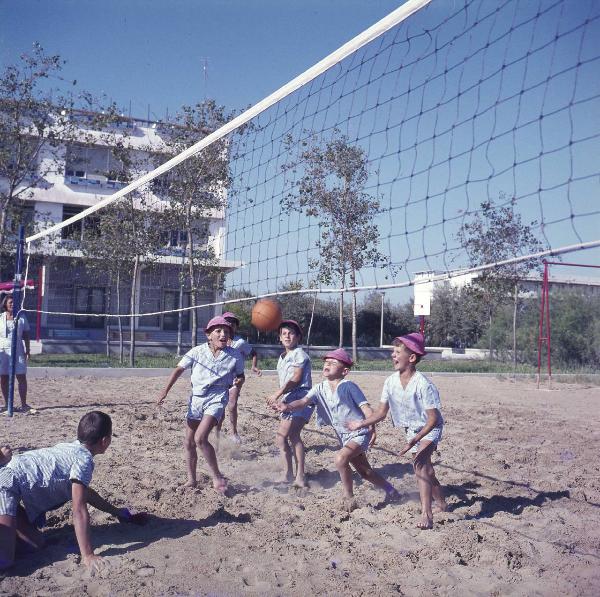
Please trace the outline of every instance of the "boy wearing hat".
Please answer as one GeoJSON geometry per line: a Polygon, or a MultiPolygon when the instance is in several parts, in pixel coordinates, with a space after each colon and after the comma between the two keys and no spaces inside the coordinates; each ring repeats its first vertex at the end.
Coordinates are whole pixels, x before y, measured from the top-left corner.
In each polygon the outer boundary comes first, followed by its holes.
{"type": "Polygon", "coordinates": [[[90,569],[98,569],[102,564],[102,558],[94,554],[91,539],[88,504],[115,517],[122,523],[142,524],[146,519],[144,513],[132,514],[126,508],[118,509],[89,487],[93,473],[95,456],[105,453],[112,441],[112,422],[110,416],[100,411],[90,411],[80,419],[77,431],[77,441],[57,444],[53,447],[31,450],[10,458],[11,454],[5,454],[10,460],[0,471],[0,570],[10,567],[14,563],[17,541],[29,549],[37,549],[44,545],[44,537],[38,528],[44,525],[46,513],[59,507],[68,501],[72,501],[73,524],[83,563],[90,569]]]}
{"type": "Polygon", "coordinates": [[[423,530],[433,528],[432,498],[437,503],[436,511],[445,511],[447,507],[440,484],[436,477],[431,460],[431,456],[441,438],[444,421],[441,414],[441,405],[438,391],[435,385],[416,369],[416,365],[425,354],[424,337],[419,333],[412,333],[394,339],[391,357],[396,372],[386,379],[383,389],[380,404],[376,413],[361,422],[350,422],[346,427],[351,430],[357,430],[384,420],[390,410],[394,427],[404,427],[406,435],[406,443],[400,452],[401,456],[409,451],[413,454],[413,463],[419,490],[422,512],[422,516],[417,527],[423,530]]]}
{"type": "Polygon", "coordinates": [[[165,388],[158,399],[158,404],[162,405],[170,389],[186,369],[191,369],[191,381],[192,391],[189,399],[186,420],[185,448],[187,469],[187,477],[186,487],[196,487],[197,447],[202,451],[211,473],[213,486],[219,493],[225,493],[227,489],[227,482],[219,470],[215,450],[209,441],[209,435],[213,428],[222,420],[229,397],[229,391],[232,386],[240,388],[244,381],[244,361],[240,352],[228,345],[233,332],[229,322],[220,315],[209,321],[205,330],[207,342],[193,348],[184,355],[173,371],[165,388]]]}
{"type": "MultiPolygon", "coordinates": [[[[279,334],[280,340],[285,350],[279,357],[277,367],[280,389],[266,399],[268,405],[272,407],[279,402],[287,403],[303,398],[308,392],[312,386],[310,358],[299,345],[303,334],[300,326],[295,320],[282,320],[279,326],[279,334]]],[[[309,406],[294,412],[281,412],[280,421],[276,435],[276,444],[280,451],[284,470],[283,479],[287,482],[293,482],[296,487],[306,487],[305,472],[305,448],[300,436],[301,430],[311,417],[313,410],[313,406],[309,406]],[[293,456],[297,465],[295,477],[293,470],[293,456]]]]}
{"type": "MultiPolygon", "coordinates": [[[[232,326],[232,337],[229,343],[231,347],[236,349],[241,353],[244,360],[249,357],[253,358],[251,370],[259,376],[263,374],[257,366],[257,354],[253,346],[240,336],[236,334],[240,322],[237,316],[231,312],[226,312],[221,316],[232,326]]],[[[239,435],[237,426],[238,416],[237,405],[241,389],[241,385],[237,386],[235,385],[229,389],[229,399],[226,410],[229,416],[231,439],[237,444],[241,443],[241,439],[239,435]]],[[[224,416],[217,426],[217,433],[220,433],[224,419],[224,416]]]]}
{"type": "Polygon", "coordinates": [[[348,431],[347,424],[351,421],[361,422],[374,413],[363,393],[355,383],[345,379],[354,363],[344,349],[340,348],[327,353],[324,358],[323,371],[324,380],[310,390],[304,398],[287,403],[276,404],[275,408],[281,412],[292,412],[315,404],[320,419],[324,424],[332,426],[342,447],[335,455],[335,464],[342,480],[344,504],[350,511],[355,507],[351,464],[363,478],[379,488],[384,490],[389,498],[398,498],[398,493],[393,486],[372,469],[366,457],[366,451],[375,439],[374,428],[362,427],[354,431],[348,431]]]}

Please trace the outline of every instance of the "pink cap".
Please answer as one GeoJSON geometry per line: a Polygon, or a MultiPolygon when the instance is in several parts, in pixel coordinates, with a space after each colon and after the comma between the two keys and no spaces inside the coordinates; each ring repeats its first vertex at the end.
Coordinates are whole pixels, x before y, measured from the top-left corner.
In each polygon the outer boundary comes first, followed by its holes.
{"type": "Polygon", "coordinates": [[[303,335],[303,331],[301,327],[296,321],[287,319],[283,319],[285,320],[282,320],[278,327],[278,331],[280,332],[282,327],[291,327],[296,328],[297,331],[300,337],[304,336],[303,335]]]}
{"type": "Polygon", "coordinates": [[[398,341],[405,345],[408,349],[417,354],[422,356],[426,354],[425,347],[424,335],[418,332],[414,332],[406,335],[394,338],[394,342],[398,341]]]}
{"type": "Polygon", "coordinates": [[[239,327],[240,322],[239,318],[233,313],[231,312],[226,312],[222,314],[222,317],[226,319],[231,319],[235,320],[237,326],[238,325],[239,327]]]}
{"type": "Polygon", "coordinates": [[[325,354],[324,359],[328,359],[328,358],[337,360],[348,367],[352,367],[353,363],[352,359],[350,357],[347,353],[343,348],[339,348],[325,354]]]}
{"type": "Polygon", "coordinates": [[[231,323],[226,320],[223,316],[216,316],[210,320],[206,326],[205,331],[207,333],[213,328],[219,326],[224,326],[228,328],[232,333],[232,328],[231,323]]]}

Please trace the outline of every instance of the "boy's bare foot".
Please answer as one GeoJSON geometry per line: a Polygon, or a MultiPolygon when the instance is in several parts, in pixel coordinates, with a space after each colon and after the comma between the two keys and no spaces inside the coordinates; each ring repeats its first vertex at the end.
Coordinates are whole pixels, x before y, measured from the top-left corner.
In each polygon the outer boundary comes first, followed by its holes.
{"type": "Polygon", "coordinates": [[[449,509],[446,503],[447,502],[441,502],[443,503],[436,502],[432,509],[433,514],[445,512],[449,509]]]}
{"type": "Polygon", "coordinates": [[[239,435],[240,434],[234,433],[236,434],[231,434],[230,437],[231,441],[236,444],[239,445],[243,442],[242,441],[239,435]]]}
{"type": "Polygon", "coordinates": [[[358,504],[356,500],[353,496],[346,496],[342,498],[342,502],[341,505],[343,510],[349,513],[350,513],[355,510],[358,506],[358,504]]]}
{"type": "Polygon", "coordinates": [[[225,495],[228,487],[227,482],[225,478],[221,477],[222,478],[213,479],[213,488],[219,493],[223,495],[225,495]]]}
{"type": "Polygon", "coordinates": [[[2,466],[6,464],[11,460],[12,456],[12,451],[10,447],[11,446],[5,445],[1,447],[0,448],[0,466],[2,466]]]}
{"type": "Polygon", "coordinates": [[[196,488],[197,486],[197,481],[188,480],[183,486],[185,488],[196,488]]]}
{"type": "Polygon", "coordinates": [[[285,474],[280,475],[276,480],[277,483],[286,483],[291,484],[294,480],[294,478],[292,474],[285,474]]]}
{"type": "Polygon", "coordinates": [[[401,494],[395,489],[393,489],[389,491],[386,491],[385,497],[385,501],[388,502],[393,502],[400,501],[401,497],[401,494]]]}
{"type": "Polygon", "coordinates": [[[296,478],[293,483],[293,486],[297,488],[307,488],[308,486],[305,477],[299,477],[301,478],[296,478]]]}
{"type": "Polygon", "coordinates": [[[416,527],[422,530],[429,530],[433,528],[433,520],[425,515],[422,515],[421,520],[417,523],[416,527]]]}

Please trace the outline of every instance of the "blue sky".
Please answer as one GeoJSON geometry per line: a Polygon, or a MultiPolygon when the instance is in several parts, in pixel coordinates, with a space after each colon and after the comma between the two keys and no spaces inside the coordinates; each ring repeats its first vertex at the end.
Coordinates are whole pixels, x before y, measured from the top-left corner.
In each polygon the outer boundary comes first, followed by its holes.
{"type": "MultiPolygon", "coordinates": [[[[390,210],[379,222],[385,251],[396,252],[404,266],[398,281],[429,265],[424,261],[407,262],[420,252],[439,253],[442,234],[453,235],[447,221],[475,208],[486,195],[497,197],[501,191],[518,195],[526,223],[542,214],[548,220],[552,247],[575,243],[577,237],[569,227],[569,209],[580,215],[588,204],[597,210],[598,182],[589,176],[597,173],[598,137],[598,88],[582,69],[575,91],[595,99],[566,109],[574,82],[559,72],[579,55],[589,59],[592,36],[580,43],[576,34],[564,35],[571,23],[580,23],[591,4],[584,2],[562,16],[549,0],[527,0],[518,5],[522,14],[516,19],[508,2],[497,2],[505,8],[496,18],[489,16],[454,43],[451,50],[410,70],[414,85],[430,72],[439,74],[421,95],[406,92],[394,112],[387,115],[372,109],[358,115],[344,132],[379,156],[384,146],[394,150],[379,162],[370,184],[390,210]],[[528,67],[522,61],[484,82],[471,104],[490,108],[480,114],[468,102],[438,109],[435,117],[415,117],[415,111],[443,98],[447,89],[465,89],[472,79],[487,76],[499,61],[509,62],[524,48],[541,48],[557,29],[564,33],[554,54],[550,48],[535,52],[528,67]],[[499,37],[500,55],[472,51],[512,21],[522,24],[539,4],[545,16],[510,33],[509,44],[499,37]],[[450,64],[463,61],[467,68],[442,77],[439,73],[442,58],[450,64]],[[508,98],[522,84],[530,90],[515,103],[508,98]],[[535,80],[552,74],[546,93],[535,80]],[[459,153],[464,144],[464,156],[451,162],[443,152],[459,153]],[[365,134],[383,123],[386,131],[370,138],[365,134]],[[540,113],[551,114],[554,102],[559,108],[558,115],[536,120],[540,113]],[[400,209],[408,194],[411,198],[408,216],[400,209]],[[511,136],[509,125],[501,123],[506,109],[506,123],[519,125],[511,136]],[[388,136],[387,127],[396,127],[403,135],[388,136]],[[428,238],[418,232],[426,223],[430,228],[428,238]],[[463,130],[449,128],[464,117],[463,130]],[[484,141],[487,135],[499,136],[493,143],[484,141]],[[583,174],[584,181],[567,182],[583,174]],[[545,150],[544,159],[537,159],[538,151],[545,150]],[[481,152],[472,149],[484,142],[481,152]],[[583,141],[589,131],[592,141],[583,141]],[[571,149],[569,139],[577,141],[571,149]]],[[[105,95],[134,116],[161,120],[182,106],[210,97],[232,109],[254,104],[393,10],[401,3],[382,0],[252,0],[245,2],[234,0],[105,0],[93,3],[87,0],[0,0],[0,62],[13,62],[37,40],[48,52],[60,54],[67,62],[62,75],[67,81],[77,79],[77,88],[105,95]]],[[[272,198],[285,191],[285,181],[257,187],[253,213],[261,213],[258,224],[249,226],[247,205],[238,212],[243,215],[228,243],[237,259],[247,260],[251,253],[254,265],[240,272],[241,280],[257,280],[256,291],[273,291],[281,281],[278,272],[293,268],[299,253],[309,255],[315,239],[309,231],[291,250],[285,232],[294,217],[268,218],[277,207],[272,198]],[[285,231],[279,236],[269,236],[274,228],[285,231]]],[[[421,32],[460,9],[461,1],[436,0],[410,23],[414,31],[421,32]]],[[[598,216],[577,220],[578,232],[590,241],[598,229],[598,216]]],[[[600,251],[592,250],[565,256],[565,262],[599,263],[600,251]]],[[[390,56],[396,62],[430,42],[421,34],[405,53],[401,44],[390,56]]],[[[440,42],[463,24],[459,16],[440,32],[440,42]]],[[[292,108],[321,101],[299,93],[292,108]]],[[[379,89],[390,96],[399,83],[391,78],[379,89]]],[[[458,267],[443,257],[430,260],[434,267],[458,267]]],[[[472,10],[491,14],[489,2],[474,2],[472,10]]],[[[572,275],[597,277],[599,270],[571,270],[572,275]]],[[[367,271],[361,283],[387,282],[367,271]]],[[[275,172],[280,162],[265,163],[265,172],[275,172]]],[[[361,102],[373,101],[368,92],[357,92],[361,102]]],[[[293,122],[296,129],[306,125],[303,115],[293,122]]],[[[363,73],[352,79],[358,88],[367,74],[363,73]]],[[[309,274],[304,262],[299,270],[309,274]]],[[[598,68],[593,60],[587,69],[598,68]]]]}

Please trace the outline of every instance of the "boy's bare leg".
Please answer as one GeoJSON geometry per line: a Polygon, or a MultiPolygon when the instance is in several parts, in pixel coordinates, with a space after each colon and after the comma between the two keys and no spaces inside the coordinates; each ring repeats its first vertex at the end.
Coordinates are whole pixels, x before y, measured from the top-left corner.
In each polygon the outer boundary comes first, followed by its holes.
{"type": "Polygon", "coordinates": [[[289,434],[289,441],[295,457],[297,466],[294,486],[303,488],[307,486],[305,476],[305,448],[300,436],[302,429],[306,423],[306,421],[299,417],[292,418],[289,434]]]}
{"type": "Polygon", "coordinates": [[[4,375],[0,376],[0,384],[3,400],[4,398],[4,403],[7,408],[8,404],[8,396],[9,380],[9,376],[7,375],[4,375]]]}
{"type": "Polygon", "coordinates": [[[353,442],[349,442],[346,446],[343,446],[340,450],[336,452],[334,459],[335,466],[339,473],[342,484],[344,498],[349,499],[353,498],[353,484],[352,471],[350,466],[350,462],[356,459],[362,448],[353,442]]]}
{"type": "Polygon", "coordinates": [[[213,428],[217,426],[218,420],[211,415],[205,415],[200,422],[197,428],[194,436],[195,444],[201,449],[212,476],[213,487],[219,492],[224,493],[227,488],[227,484],[218,467],[216,454],[213,445],[208,441],[209,435],[213,428]]]}
{"type": "Polygon", "coordinates": [[[0,571],[13,565],[15,559],[16,537],[16,517],[8,515],[0,515],[0,571]]]}
{"type": "Polygon", "coordinates": [[[390,498],[395,498],[399,497],[399,494],[395,488],[384,478],[380,474],[373,470],[366,456],[361,447],[351,441],[346,446],[357,446],[356,455],[351,458],[350,462],[361,476],[361,477],[375,486],[385,491],[390,498]]]}
{"type": "Polygon", "coordinates": [[[413,462],[414,469],[416,474],[420,497],[422,513],[420,522],[416,526],[423,530],[433,528],[432,497],[432,484],[431,473],[433,470],[431,463],[431,455],[435,448],[435,444],[422,439],[423,446],[415,456],[413,462]]]}
{"type": "Polygon", "coordinates": [[[18,385],[18,390],[21,403],[21,407],[23,408],[27,407],[27,393],[28,387],[27,382],[27,378],[25,374],[16,374],[18,385]]]}
{"type": "Polygon", "coordinates": [[[230,432],[231,437],[232,436],[233,440],[239,443],[240,439],[237,426],[238,420],[238,412],[237,408],[238,404],[238,399],[240,391],[238,387],[232,387],[229,391],[229,401],[227,407],[227,412],[229,416],[230,432]]]}
{"type": "Polygon", "coordinates": [[[290,430],[292,423],[292,419],[281,419],[276,434],[276,445],[279,449],[283,468],[283,475],[281,481],[290,482],[294,480],[292,457],[292,452],[288,440],[290,430]]]}
{"type": "Polygon", "coordinates": [[[19,505],[16,518],[16,531],[19,542],[24,544],[26,551],[34,551],[43,547],[45,543],[44,537],[42,532],[29,522],[29,520],[23,507],[19,505]]]}
{"type": "Polygon", "coordinates": [[[186,430],[184,443],[184,447],[186,456],[187,476],[187,481],[184,486],[187,487],[196,487],[197,483],[196,473],[197,463],[197,454],[196,443],[194,437],[196,431],[199,425],[199,421],[187,419],[186,424],[186,430]]]}

